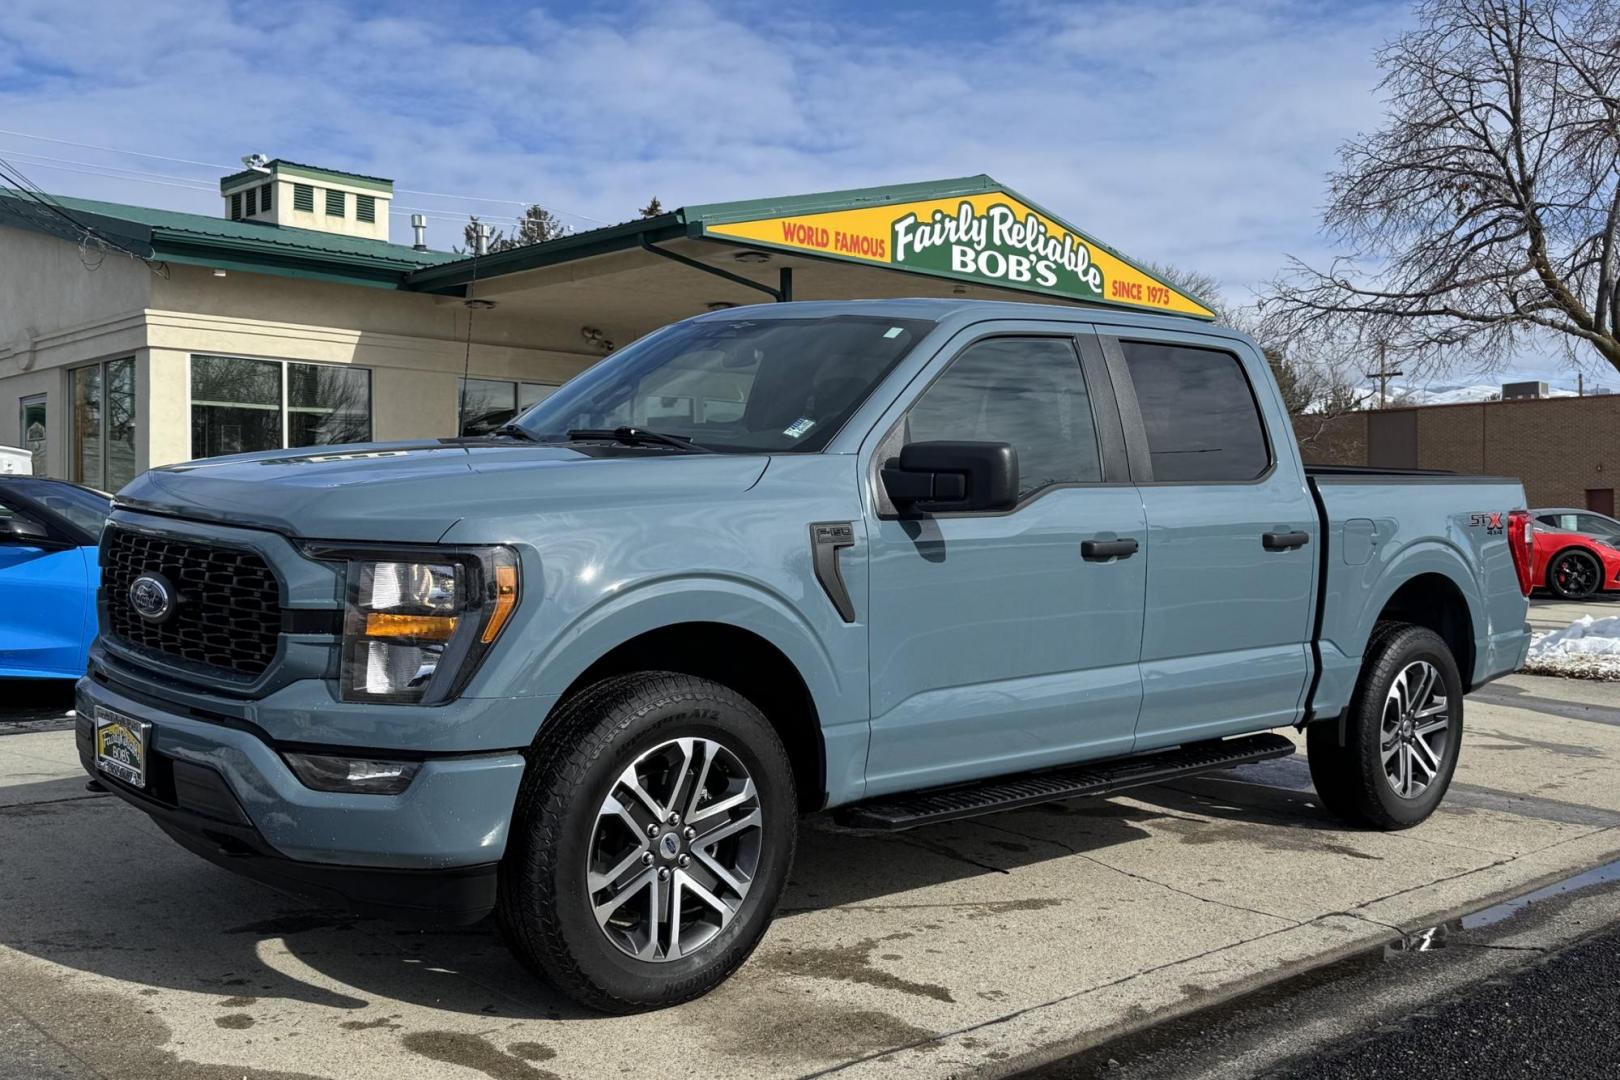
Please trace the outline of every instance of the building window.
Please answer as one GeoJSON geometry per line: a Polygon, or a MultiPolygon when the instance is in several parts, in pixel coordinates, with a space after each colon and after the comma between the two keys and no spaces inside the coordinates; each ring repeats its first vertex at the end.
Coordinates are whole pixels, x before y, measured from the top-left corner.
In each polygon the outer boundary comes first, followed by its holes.
{"type": "Polygon", "coordinates": [[[136,476],[134,358],[122,358],[70,371],[73,448],[70,479],[91,487],[115,492],[136,476]]]}
{"type": "Polygon", "coordinates": [[[294,184],[294,210],[314,213],[314,190],[312,185],[300,184],[294,184]]]}
{"type": "Polygon", "coordinates": [[[244,216],[253,216],[256,212],[256,200],[257,188],[248,188],[243,192],[244,206],[244,216]]]}
{"type": "Polygon", "coordinates": [[[230,194],[230,215],[233,220],[241,219],[242,215],[242,196],[240,192],[230,194]]]}
{"type": "Polygon", "coordinates": [[[193,355],[191,365],[192,457],[203,458],[234,453],[368,441],[371,437],[370,371],[362,368],[214,356],[193,355]]]}
{"type": "Polygon", "coordinates": [[[261,212],[266,213],[270,212],[272,208],[272,192],[273,184],[266,183],[259,190],[259,202],[261,212]]]}
{"type": "Polygon", "coordinates": [[[543,400],[558,388],[554,385],[526,382],[472,378],[462,381],[459,399],[459,435],[470,437],[487,434],[543,400]]]}
{"type": "Polygon", "coordinates": [[[325,210],[327,216],[344,217],[346,213],[346,193],[328,189],[325,194],[325,210]]]}
{"type": "Polygon", "coordinates": [[[19,435],[22,445],[32,454],[32,474],[36,476],[47,476],[47,394],[36,394],[20,399],[19,435]]]}
{"type": "Polygon", "coordinates": [[[375,221],[375,197],[366,195],[356,195],[356,214],[357,220],[370,223],[375,221]]]}

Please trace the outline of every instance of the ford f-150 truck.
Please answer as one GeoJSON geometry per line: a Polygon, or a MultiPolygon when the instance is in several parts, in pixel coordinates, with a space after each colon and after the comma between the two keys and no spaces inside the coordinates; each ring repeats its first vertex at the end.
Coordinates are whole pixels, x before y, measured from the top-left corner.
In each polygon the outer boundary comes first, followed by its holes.
{"type": "Polygon", "coordinates": [[[1201,322],[1126,312],[984,301],[903,300],[779,304],[717,312],[668,326],[615,353],[506,426],[481,437],[245,454],[155,469],[122,490],[102,544],[101,633],[77,695],[79,753],[91,774],[197,854],[252,876],[341,897],[358,911],[473,921],[493,912],[516,955],[562,990],[596,1009],[626,1011],[682,1001],[712,988],[743,962],[764,932],[792,867],[799,816],[827,810],[849,828],[899,829],[1038,802],[1099,794],[1292,752],[1282,728],[1300,725],[1322,807],[1373,829],[1412,827],[1435,810],[1458,764],[1466,692],[1519,666],[1527,651],[1528,526],[1520,484],[1493,478],[1305,467],[1269,365],[1249,338],[1201,322]]]}

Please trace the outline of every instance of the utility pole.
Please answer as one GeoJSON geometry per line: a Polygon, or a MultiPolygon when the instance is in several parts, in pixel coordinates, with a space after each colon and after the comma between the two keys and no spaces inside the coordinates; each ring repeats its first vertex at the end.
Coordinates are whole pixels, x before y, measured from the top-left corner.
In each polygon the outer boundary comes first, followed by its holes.
{"type": "Polygon", "coordinates": [[[1584,397],[1584,373],[1581,372],[1577,372],[1577,397],[1584,397]]]}
{"type": "Polygon", "coordinates": [[[1368,373],[1368,378],[1377,378],[1379,382],[1379,409],[1387,408],[1388,392],[1388,380],[1393,377],[1398,377],[1405,374],[1400,370],[1390,370],[1387,364],[1385,343],[1380,342],[1378,346],[1378,354],[1379,362],[1377,371],[1368,373]]]}

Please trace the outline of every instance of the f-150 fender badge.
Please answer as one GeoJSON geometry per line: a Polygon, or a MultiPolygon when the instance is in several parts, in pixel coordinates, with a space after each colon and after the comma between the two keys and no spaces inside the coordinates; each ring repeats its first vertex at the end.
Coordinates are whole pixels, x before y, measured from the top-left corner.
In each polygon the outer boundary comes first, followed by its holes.
{"type": "Polygon", "coordinates": [[[1505,516],[1504,512],[1476,512],[1469,515],[1469,526],[1475,528],[1485,528],[1488,534],[1493,535],[1500,534],[1505,531],[1504,520],[1505,516]]]}
{"type": "Polygon", "coordinates": [[[839,550],[853,546],[855,541],[853,523],[847,522],[813,522],[809,527],[812,544],[812,560],[815,577],[845,623],[855,622],[855,612],[852,600],[841,574],[839,563],[839,550]]]}

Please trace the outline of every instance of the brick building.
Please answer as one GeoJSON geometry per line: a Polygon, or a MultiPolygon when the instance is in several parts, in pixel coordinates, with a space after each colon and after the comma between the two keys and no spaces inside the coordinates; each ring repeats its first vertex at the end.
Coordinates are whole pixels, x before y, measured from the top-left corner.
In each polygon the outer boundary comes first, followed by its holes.
{"type": "Polygon", "coordinates": [[[1306,460],[1311,463],[1442,469],[1466,473],[1517,476],[1523,480],[1531,506],[1581,506],[1613,515],[1620,481],[1620,394],[1392,408],[1352,413],[1326,420],[1303,415],[1295,420],[1306,460]]]}

